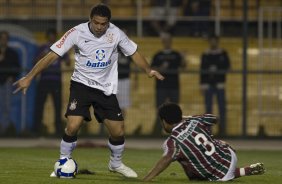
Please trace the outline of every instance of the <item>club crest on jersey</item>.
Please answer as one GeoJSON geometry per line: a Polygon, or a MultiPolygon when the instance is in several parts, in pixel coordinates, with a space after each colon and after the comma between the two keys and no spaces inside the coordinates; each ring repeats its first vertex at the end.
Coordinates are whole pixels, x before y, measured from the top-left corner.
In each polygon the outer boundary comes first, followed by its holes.
{"type": "Polygon", "coordinates": [[[113,43],[114,39],[114,34],[112,33],[108,33],[106,36],[106,41],[109,43],[113,43]]]}
{"type": "Polygon", "coordinates": [[[95,54],[96,52],[96,59],[99,61],[103,61],[101,60],[105,59],[105,50],[101,49],[102,50],[98,49],[99,50],[96,50],[95,54]]]}
{"type": "Polygon", "coordinates": [[[77,102],[75,98],[70,104],[69,109],[71,110],[75,110],[77,106],[77,102]]]}

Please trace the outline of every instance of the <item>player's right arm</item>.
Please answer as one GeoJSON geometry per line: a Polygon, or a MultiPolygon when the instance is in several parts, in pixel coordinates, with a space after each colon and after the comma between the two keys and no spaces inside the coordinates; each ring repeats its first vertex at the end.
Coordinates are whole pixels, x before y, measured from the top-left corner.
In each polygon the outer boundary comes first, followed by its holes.
{"type": "Polygon", "coordinates": [[[62,57],[77,41],[77,32],[76,28],[71,28],[73,29],[68,30],[61,38],[50,47],[51,51],[47,54],[41,59],[37,63],[27,75],[14,83],[13,85],[18,87],[17,88],[13,93],[15,93],[14,94],[21,90],[22,90],[24,95],[26,92],[33,78],[43,70],[46,68],[56,60],[59,58],[57,57],[62,57]]]}
{"type": "Polygon", "coordinates": [[[177,159],[179,152],[180,151],[176,148],[177,146],[175,140],[171,138],[169,138],[164,142],[163,146],[164,154],[152,169],[143,179],[143,181],[150,181],[155,177],[157,176],[167,168],[171,163],[177,159]]]}
{"type": "Polygon", "coordinates": [[[168,155],[164,155],[157,163],[151,171],[144,177],[143,181],[150,181],[155,177],[158,175],[168,167],[173,161],[172,157],[168,155]]]}
{"type": "Polygon", "coordinates": [[[44,57],[40,60],[37,63],[28,74],[17,81],[14,84],[12,84],[18,88],[13,92],[14,94],[21,90],[23,91],[23,94],[26,94],[26,92],[33,78],[43,70],[46,68],[56,60],[57,60],[59,56],[55,53],[55,52],[51,51],[49,53],[44,56],[46,57],[44,57]]]}

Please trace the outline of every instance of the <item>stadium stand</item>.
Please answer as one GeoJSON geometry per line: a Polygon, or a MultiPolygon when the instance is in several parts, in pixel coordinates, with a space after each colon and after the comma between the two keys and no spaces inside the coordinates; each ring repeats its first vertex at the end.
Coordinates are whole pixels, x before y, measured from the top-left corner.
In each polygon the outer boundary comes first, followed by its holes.
{"type": "MultiPolygon", "coordinates": [[[[198,71],[199,65],[199,56],[207,47],[205,39],[186,37],[180,37],[175,39],[174,45],[176,49],[185,52],[188,62],[188,70],[190,71],[181,74],[181,104],[185,111],[192,114],[196,114],[203,110],[203,100],[199,93],[198,71]]],[[[38,0],[0,0],[0,23],[3,22],[16,19],[18,24],[22,20],[38,20],[42,22],[38,26],[48,23],[49,20],[54,21],[56,17],[57,9],[57,0],[50,0],[46,1],[38,0]]],[[[133,120],[137,119],[136,123],[130,123],[126,126],[128,134],[133,134],[136,129],[141,125],[141,133],[146,134],[152,129],[155,112],[147,113],[149,108],[154,110],[154,102],[153,98],[154,94],[154,81],[149,79],[143,74],[140,73],[138,82],[141,87],[132,94],[133,104],[132,108],[128,111],[128,119],[133,120]]],[[[241,135],[242,107],[242,74],[237,72],[228,74],[227,83],[228,117],[229,135],[241,135]]],[[[96,3],[101,2],[98,0],[61,0],[63,8],[62,11],[63,18],[72,21],[82,20],[87,20],[90,8],[96,3]]],[[[257,101],[257,91],[258,79],[255,74],[250,74],[248,81],[248,90],[249,94],[248,99],[249,103],[248,108],[248,135],[256,135],[258,130],[257,101]]],[[[110,1],[110,5],[115,20],[122,20],[135,26],[135,22],[128,22],[136,19],[136,0],[121,0],[119,1],[110,1]]],[[[242,42],[240,37],[230,37],[221,39],[223,47],[227,49],[230,54],[232,69],[236,71],[242,70],[242,42]]],[[[242,0],[221,0],[221,19],[228,22],[237,21],[242,19],[242,0]]],[[[250,20],[257,22],[259,7],[282,6],[282,0],[248,0],[248,13],[250,20]]],[[[150,60],[152,56],[161,46],[159,39],[151,37],[133,38],[139,45],[140,50],[150,60]]],[[[263,119],[262,125],[266,125],[266,132],[272,135],[282,135],[282,129],[279,117],[270,117],[272,116],[263,119]]],[[[253,70],[257,70],[258,50],[258,41],[250,36],[249,43],[249,60],[248,69],[253,70]]],[[[143,7],[142,12],[145,20],[150,11],[150,0],[142,0],[143,7]]],[[[68,86],[71,73],[67,71],[62,78],[65,85],[64,93],[68,93],[68,86]]],[[[34,31],[35,37],[40,44],[44,39],[44,33],[34,31]]],[[[91,124],[89,128],[91,132],[97,133],[98,131],[96,124],[91,124]]],[[[276,76],[265,77],[265,82],[267,82],[280,79],[276,76]]],[[[212,0],[212,16],[215,16],[215,0],[212,0]]],[[[271,95],[267,94],[263,98],[273,101],[271,95]]],[[[52,119],[53,114],[48,113],[44,113],[50,115],[43,118],[52,119]]],[[[64,99],[63,106],[67,104],[67,99],[64,99]]],[[[52,107],[48,102],[46,105],[51,108],[52,107]]],[[[32,25],[27,25],[33,29],[32,25]]],[[[270,105],[269,108],[275,108],[270,105]]],[[[50,131],[53,131],[51,126],[50,131]]],[[[214,109],[217,109],[215,105],[214,109]]]]}
{"type": "MultiPolygon", "coordinates": [[[[34,18],[32,19],[41,18],[44,16],[51,17],[55,17],[57,2],[56,0],[40,1],[42,0],[0,0],[0,4],[3,11],[0,11],[0,17],[8,17],[23,16],[27,18],[34,18]]],[[[80,18],[84,16],[88,16],[88,12],[91,7],[95,4],[100,2],[100,0],[61,0],[63,7],[62,11],[64,18],[68,19],[73,18],[80,18]]],[[[110,1],[109,5],[112,9],[113,14],[118,18],[129,19],[136,16],[136,1],[132,0],[124,0],[120,1],[110,1]]],[[[242,16],[242,7],[243,5],[242,0],[220,0],[221,10],[221,18],[226,19],[240,19],[242,16]]],[[[258,13],[258,7],[263,6],[281,6],[282,4],[281,0],[248,0],[248,12],[251,19],[257,18],[258,13]]],[[[148,16],[150,8],[150,0],[142,0],[143,9],[142,12],[143,16],[148,16]]],[[[212,15],[215,15],[214,9],[216,1],[212,0],[212,15]]]]}

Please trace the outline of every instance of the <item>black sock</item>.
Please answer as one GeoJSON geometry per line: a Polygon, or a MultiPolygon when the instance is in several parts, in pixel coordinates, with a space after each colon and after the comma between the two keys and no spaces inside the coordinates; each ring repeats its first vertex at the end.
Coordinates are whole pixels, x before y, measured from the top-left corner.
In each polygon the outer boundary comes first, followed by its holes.
{"type": "Polygon", "coordinates": [[[71,143],[77,141],[77,135],[73,136],[69,136],[66,134],[64,134],[62,139],[66,142],[71,143]]]}

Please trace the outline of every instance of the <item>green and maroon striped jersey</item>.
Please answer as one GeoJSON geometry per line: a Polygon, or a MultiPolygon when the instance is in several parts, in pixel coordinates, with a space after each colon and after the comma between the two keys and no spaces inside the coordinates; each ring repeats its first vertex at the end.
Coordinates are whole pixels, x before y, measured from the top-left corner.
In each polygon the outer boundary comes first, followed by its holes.
{"type": "Polygon", "coordinates": [[[219,140],[213,139],[210,130],[212,125],[216,123],[216,116],[209,114],[199,116],[193,116],[188,118],[184,120],[177,126],[173,130],[170,136],[164,144],[164,155],[168,155],[181,164],[185,171],[187,175],[190,179],[195,179],[215,181],[224,177],[227,173],[230,166],[231,160],[231,154],[228,145],[223,143],[219,140]]]}

